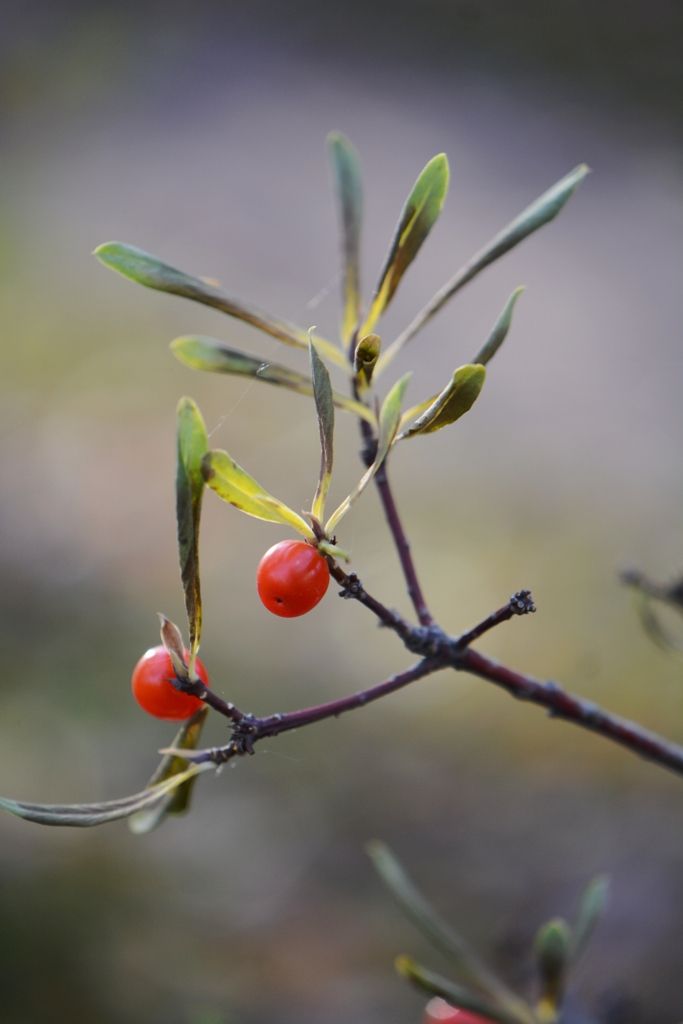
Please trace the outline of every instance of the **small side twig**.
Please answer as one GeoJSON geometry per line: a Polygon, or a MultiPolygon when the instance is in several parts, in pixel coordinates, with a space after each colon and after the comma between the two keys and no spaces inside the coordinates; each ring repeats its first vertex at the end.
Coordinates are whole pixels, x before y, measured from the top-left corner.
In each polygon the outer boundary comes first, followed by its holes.
{"type": "Polygon", "coordinates": [[[516,615],[523,615],[536,612],[536,608],[530,590],[521,590],[512,595],[508,602],[499,609],[488,616],[480,623],[459,637],[456,642],[458,648],[466,648],[487,632],[516,615]]]}
{"type": "Polygon", "coordinates": [[[197,697],[217,712],[235,724],[240,724],[245,716],[233,703],[226,701],[208,687],[200,680],[184,680],[177,677],[171,680],[176,689],[197,697]]]}

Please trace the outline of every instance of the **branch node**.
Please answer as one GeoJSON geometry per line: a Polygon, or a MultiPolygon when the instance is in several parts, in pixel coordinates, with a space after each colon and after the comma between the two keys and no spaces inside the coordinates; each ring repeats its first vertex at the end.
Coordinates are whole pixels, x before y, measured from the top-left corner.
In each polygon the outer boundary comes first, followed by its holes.
{"type": "Polygon", "coordinates": [[[450,640],[441,628],[437,624],[412,628],[404,639],[404,644],[408,650],[422,657],[435,657],[442,653],[445,648],[450,648],[450,640]]]}
{"type": "Polygon", "coordinates": [[[361,581],[356,573],[351,573],[346,578],[343,587],[339,592],[338,596],[344,599],[351,599],[358,598],[363,592],[363,587],[361,581]]]}
{"type": "Polygon", "coordinates": [[[512,614],[517,615],[522,615],[535,613],[537,609],[530,590],[520,590],[512,595],[509,603],[512,614]]]}

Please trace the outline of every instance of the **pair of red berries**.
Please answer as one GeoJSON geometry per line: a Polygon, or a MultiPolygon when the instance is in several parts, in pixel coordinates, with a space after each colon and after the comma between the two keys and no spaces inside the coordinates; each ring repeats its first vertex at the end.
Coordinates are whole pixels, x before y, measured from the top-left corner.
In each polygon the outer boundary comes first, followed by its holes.
{"type": "MultiPolygon", "coordinates": [[[[329,573],[326,560],[317,549],[303,541],[285,540],[270,548],[262,558],[257,571],[257,588],[261,601],[268,610],[281,617],[296,617],[307,613],[323,598],[329,583],[329,573]]],[[[204,704],[198,697],[180,691],[173,685],[174,671],[170,657],[164,648],[160,646],[148,650],[134,668],[131,682],[134,698],[144,710],[155,717],[170,720],[186,720],[204,704]]],[[[203,684],[209,685],[208,673],[202,662],[196,659],[196,671],[203,684]]]]}

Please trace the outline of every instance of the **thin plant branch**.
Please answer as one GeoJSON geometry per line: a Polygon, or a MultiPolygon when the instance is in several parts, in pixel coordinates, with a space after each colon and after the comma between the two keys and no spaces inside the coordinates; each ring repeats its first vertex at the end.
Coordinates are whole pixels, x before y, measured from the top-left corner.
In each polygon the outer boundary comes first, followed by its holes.
{"type": "Polygon", "coordinates": [[[296,711],[260,717],[244,714],[200,684],[192,692],[233,722],[231,741],[223,747],[191,753],[179,750],[172,752],[194,763],[211,761],[219,765],[235,756],[252,753],[256,742],[361,708],[437,671],[448,668],[474,675],[497,686],[516,698],[545,708],[551,717],[561,719],[602,737],[659,766],[683,776],[683,747],[564,689],[553,681],[542,681],[504,666],[472,648],[471,643],[487,631],[515,616],[531,612],[534,607],[529,591],[519,591],[507,604],[472,629],[456,637],[450,636],[434,623],[428,627],[411,625],[366,592],[357,576],[349,576],[333,562],[330,568],[332,576],[341,584],[343,596],[357,600],[375,614],[381,623],[396,632],[408,650],[421,656],[421,660],[410,668],[372,687],[329,702],[296,711]]]}
{"type": "MultiPolygon", "coordinates": [[[[386,460],[375,476],[374,480],[394,544],[397,550],[408,593],[421,626],[432,626],[433,618],[428,607],[418,578],[409,543],[398,510],[388,478],[386,460]]],[[[371,425],[361,419],[360,427],[363,444],[361,456],[367,467],[374,461],[376,442],[371,425]]],[[[357,388],[354,388],[354,394],[358,397],[357,388]]]]}

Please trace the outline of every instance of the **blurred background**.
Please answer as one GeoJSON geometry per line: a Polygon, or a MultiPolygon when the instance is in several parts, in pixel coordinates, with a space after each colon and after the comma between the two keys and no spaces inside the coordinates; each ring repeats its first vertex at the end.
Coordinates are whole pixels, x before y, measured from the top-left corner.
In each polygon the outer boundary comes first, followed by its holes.
{"type": "MultiPolygon", "coordinates": [[[[415,366],[411,400],[431,394],[478,349],[513,286],[526,284],[511,333],[475,410],[456,427],[398,450],[391,470],[425,588],[439,620],[452,632],[471,626],[521,586],[533,589],[539,613],[501,627],[482,648],[683,741],[683,666],[646,639],[616,573],[629,564],[667,580],[683,570],[680,276],[683,256],[681,6],[673,2],[411,0],[108,4],[28,1],[0,13],[0,294],[2,347],[0,793],[40,801],[104,800],[141,789],[174,729],[141,715],[128,693],[131,666],[157,640],[157,609],[183,623],[174,523],[174,415],[178,396],[191,393],[204,411],[212,438],[296,509],[309,503],[318,469],[317,434],[311,403],[295,395],[184,369],[168,352],[168,341],[183,333],[208,333],[262,357],[302,366],[297,353],[205,308],[136,287],[97,265],[89,252],[112,237],[138,245],[193,273],[218,278],[230,293],[330,336],[338,324],[338,235],[323,140],[331,128],[346,132],[361,152],[365,176],[364,283],[373,286],[403,200],[426,159],[444,149],[451,159],[452,185],[446,209],[380,327],[390,339],[467,257],[545,188],[582,160],[594,169],[561,217],[476,280],[407,349],[395,372],[415,366]]],[[[373,836],[387,840],[433,901],[513,983],[528,983],[530,940],[542,919],[572,910],[581,887],[597,871],[613,877],[610,909],[576,981],[581,999],[606,1021],[672,1024],[683,1017],[680,977],[683,892],[682,781],[475,680],[442,673],[358,714],[264,744],[255,757],[199,784],[191,814],[139,839],[120,824],[78,833],[0,818],[0,984],[5,1024],[84,1020],[133,1024],[411,1024],[424,1001],[393,974],[393,955],[409,951],[442,968],[385,895],[363,850],[373,836]]],[[[285,710],[359,689],[405,666],[407,654],[359,607],[330,596],[303,620],[275,620],[259,604],[252,579],[262,551],[286,534],[219,504],[208,496],[203,527],[204,657],[219,692],[255,713],[285,710]]],[[[342,540],[369,590],[407,613],[408,603],[375,496],[369,492],[344,524],[342,540]]],[[[357,427],[339,414],[335,495],[340,500],[359,476],[357,427]]],[[[221,722],[209,723],[207,742],[223,740],[221,722]]]]}

